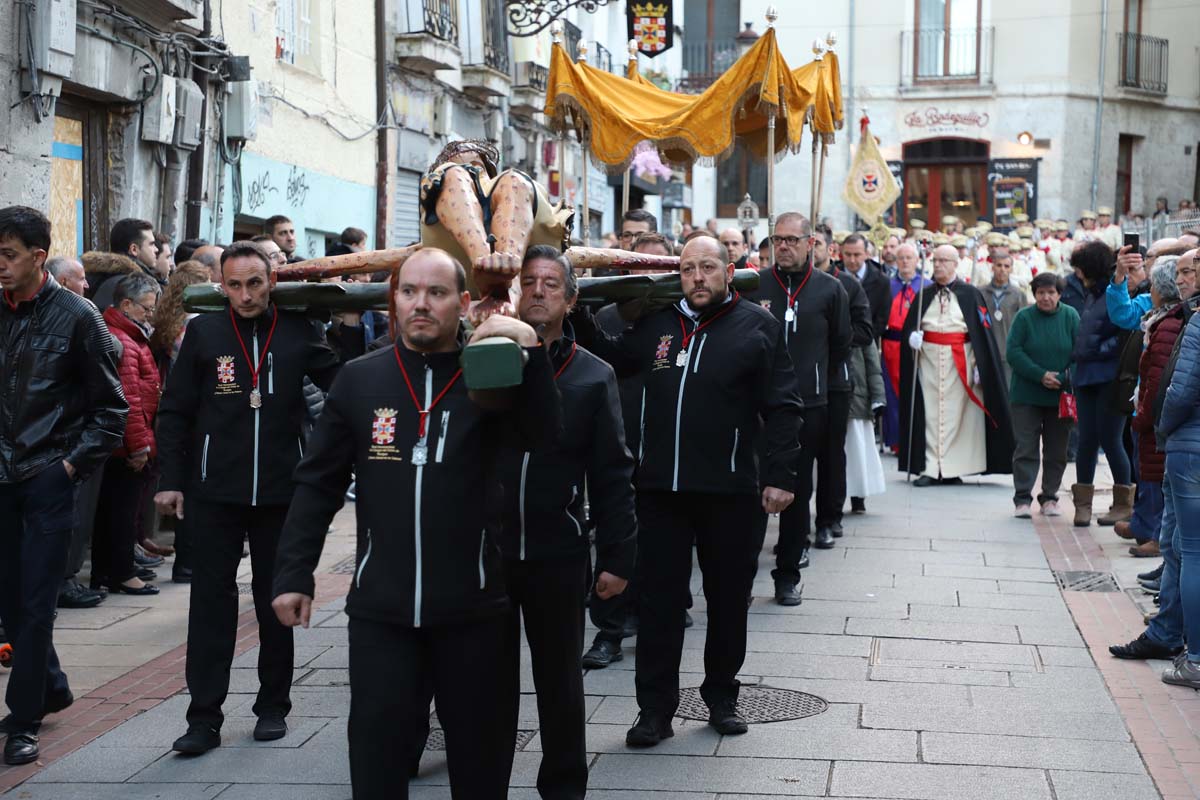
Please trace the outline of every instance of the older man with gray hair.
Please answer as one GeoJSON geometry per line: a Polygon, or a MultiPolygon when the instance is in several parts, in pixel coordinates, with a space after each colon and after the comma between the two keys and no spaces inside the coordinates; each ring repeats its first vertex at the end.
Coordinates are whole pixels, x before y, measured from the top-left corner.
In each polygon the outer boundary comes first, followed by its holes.
{"type": "Polygon", "coordinates": [[[62,286],[82,298],[89,287],[84,268],[81,262],[75,259],[62,256],[56,256],[46,260],[46,269],[62,286]]]}

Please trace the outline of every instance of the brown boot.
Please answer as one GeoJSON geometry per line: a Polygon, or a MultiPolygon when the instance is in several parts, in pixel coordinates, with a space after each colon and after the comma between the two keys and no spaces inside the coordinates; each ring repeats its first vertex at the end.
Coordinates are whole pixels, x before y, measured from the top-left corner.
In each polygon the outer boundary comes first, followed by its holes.
{"type": "Polygon", "coordinates": [[[1097,517],[1097,523],[1102,526],[1113,526],[1116,522],[1130,520],[1132,517],[1135,492],[1135,485],[1118,485],[1113,486],[1113,502],[1108,512],[1097,517]]]}
{"type": "Polygon", "coordinates": [[[1072,485],[1071,491],[1075,509],[1073,521],[1073,525],[1079,527],[1088,527],[1091,523],[1094,486],[1090,484],[1077,484],[1072,485]]]}
{"type": "Polygon", "coordinates": [[[1161,554],[1160,546],[1158,541],[1152,539],[1137,545],[1129,548],[1130,555],[1140,558],[1153,557],[1159,557],[1161,554]]]}
{"type": "Polygon", "coordinates": [[[1131,525],[1130,521],[1117,521],[1114,526],[1114,533],[1119,537],[1125,539],[1133,539],[1134,537],[1131,529],[1131,525]]]}

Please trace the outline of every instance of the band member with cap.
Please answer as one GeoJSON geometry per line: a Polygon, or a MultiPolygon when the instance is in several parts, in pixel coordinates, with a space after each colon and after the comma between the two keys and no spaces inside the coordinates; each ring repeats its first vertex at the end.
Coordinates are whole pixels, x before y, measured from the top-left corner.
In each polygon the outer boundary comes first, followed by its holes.
{"type": "MultiPolygon", "coordinates": [[[[424,744],[411,721],[428,716],[428,684],[432,687],[445,737],[451,792],[456,799],[501,800],[507,797],[517,720],[517,652],[498,545],[506,490],[496,478],[498,465],[522,451],[549,448],[560,430],[561,410],[550,360],[533,327],[512,317],[492,315],[475,330],[474,338],[507,337],[521,346],[526,358],[522,384],[498,396],[476,397],[466,388],[458,362],[466,340],[461,321],[470,304],[464,267],[444,251],[428,247],[409,257],[390,279],[389,324],[396,341],[346,365],[330,391],[306,453],[295,471],[296,491],[285,523],[274,583],[274,610],[285,626],[309,625],[315,597],[314,575],[329,525],[342,505],[353,472],[357,483],[357,563],[346,605],[349,622],[349,754],[354,799],[408,798],[407,759],[424,744]]],[[[582,595],[584,572],[580,567],[575,586],[582,595]]]]}
{"type": "Polygon", "coordinates": [[[1097,218],[1097,213],[1092,210],[1085,210],[1081,212],[1078,222],[1078,227],[1074,230],[1073,238],[1076,245],[1091,241],[1100,239],[1100,235],[1096,228],[1097,218]]]}
{"type": "Polygon", "coordinates": [[[1096,231],[1099,238],[1115,251],[1121,249],[1123,236],[1121,227],[1113,222],[1113,209],[1108,206],[1098,206],[1097,211],[1096,231]]]}
{"type": "Polygon", "coordinates": [[[191,697],[187,713],[188,731],[173,744],[177,752],[198,755],[218,747],[237,632],[238,605],[236,579],[247,533],[253,570],[252,590],[259,629],[259,691],[253,710],[258,719],[254,732],[256,740],[276,740],[286,735],[293,667],[293,632],[279,623],[271,609],[271,580],[280,533],[294,491],[293,472],[304,448],[302,428],[306,411],[303,382],[306,376],[323,389],[329,388],[342,360],[326,341],[322,328],[301,314],[283,311],[271,303],[270,292],[275,283],[269,256],[257,242],[236,242],[222,252],[222,288],[230,303],[227,311],[200,315],[191,321],[158,409],[158,437],[161,471],[155,502],[160,512],[183,519],[186,514],[195,536],[187,645],[186,678],[191,697]]]}
{"type": "Polygon", "coordinates": [[[780,323],[759,304],[743,299],[731,286],[734,269],[722,244],[712,236],[700,235],[687,242],[681,255],[680,276],[684,298],[674,305],[645,315],[619,337],[605,335],[586,311],[571,315],[579,343],[613,365],[618,374],[642,371],[646,376],[646,409],[642,458],[636,475],[640,554],[644,576],[636,670],[636,687],[640,716],[625,738],[628,746],[652,746],[673,735],[671,719],[679,704],[679,669],[683,648],[684,616],[694,543],[702,572],[708,619],[701,695],[710,710],[709,724],[722,734],[745,734],[748,725],[737,709],[738,673],[745,659],[748,604],[762,541],[762,530],[755,522],[760,508],[768,513],[782,513],[793,501],[799,450],[797,439],[803,405],[780,323]],[[765,436],[765,459],[756,458],[757,440],[765,436]]]}
{"type": "Polygon", "coordinates": [[[985,302],[978,289],[954,278],[959,256],[953,247],[939,246],[933,252],[933,285],[926,287],[909,310],[901,336],[907,347],[901,347],[901,403],[899,467],[919,476],[915,486],[960,483],[962,476],[984,473],[1010,474],[1014,442],[1001,362],[991,330],[993,324],[985,302]],[[915,406],[911,415],[909,400],[915,390],[915,406]]]}

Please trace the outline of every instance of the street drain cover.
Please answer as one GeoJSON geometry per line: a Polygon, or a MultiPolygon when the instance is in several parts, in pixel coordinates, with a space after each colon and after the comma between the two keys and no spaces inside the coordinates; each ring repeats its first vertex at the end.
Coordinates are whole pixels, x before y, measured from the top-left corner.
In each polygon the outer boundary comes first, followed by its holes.
{"type": "MultiPolygon", "coordinates": [[[[741,686],[739,694],[737,709],[748,723],[764,723],[798,719],[820,714],[828,709],[827,702],[817,696],[797,691],[763,686],[741,686]]],[[[680,705],[674,716],[685,719],[708,721],[710,711],[701,697],[699,688],[691,687],[680,690],[680,705]]]]}
{"type": "MultiPolygon", "coordinates": [[[[445,746],[444,729],[436,728],[430,731],[426,745],[426,750],[435,751],[445,751],[445,746]]],[[[518,751],[522,750],[532,739],[536,733],[536,730],[518,730],[514,749],[518,751]]]]}
{"type": "Polygon", "coordinates": [[[350,575],[354,574],[356,567],[356,556],[351,555],[336,563],[329,571],[331,574],[346,575],[350,575]]]}
{"type": "Polygon", "coordinates": [[[1054,574],[1060,588],[1067,591],[1092,592],[1120,592],[1119,587],[1111,573],[1096,571],[1059,571],[1055,570],[1054,574]]]}

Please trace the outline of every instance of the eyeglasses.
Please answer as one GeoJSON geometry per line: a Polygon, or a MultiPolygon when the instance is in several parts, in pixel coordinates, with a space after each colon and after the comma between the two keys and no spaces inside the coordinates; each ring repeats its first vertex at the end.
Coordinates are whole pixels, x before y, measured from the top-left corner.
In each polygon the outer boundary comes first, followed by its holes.
{"type": "Polygon", "coordinates": [[[149,307],[137,301],[131,301],[136,305],[143,309],[147,314],[153,316],[156,312],[156,306],[151,306],[149,307]]]}
{"type": "Polygon", "coordinates": [[[790,247],[797,247],[804,239],[803,237],[791,236],[783,236],[775,235],[770,237],[772,243],[776,246],[786,245],[790,247]]]}

